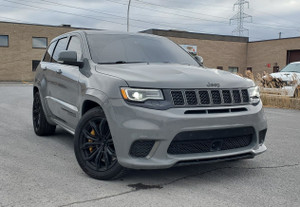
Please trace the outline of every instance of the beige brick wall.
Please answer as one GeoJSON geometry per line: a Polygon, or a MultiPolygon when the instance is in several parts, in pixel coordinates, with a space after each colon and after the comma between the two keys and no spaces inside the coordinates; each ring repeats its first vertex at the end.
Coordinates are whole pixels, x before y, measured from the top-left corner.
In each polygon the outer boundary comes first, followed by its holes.
{"type": "Polygon", "coordinates": [[[32,37],[48,37],[48,44],[55,37],[66,32],[74,30],[73,28],[44,26],[34,25],[21,24],[7,23],[0,22],[0,35],[9,35],[9,47],[0,47],[0,81],[32,81],[34,74],[32,71],[32,60],[41,60],[46,49],[36,49],[32,48],[32,37]]]}
{"type": "Polygon", "coordinates": [[[215,68],[222,65],[224,70],[228,70],[228,67],[232,66],[233,67],[238,67],[240,73],[244,73],[246,66],[246,61],[247,43],[236,42],[218,41],[207,40],[191,39],[171,37],[167,37],[178,44],[196,45],[197,47],[198,55],[202,56],[204,60],[204,64],[206,67],[215,68]]]}
{"type": "Polygon", "coordinates": [[[248,67],[252,67],[255,74],[258,73],[262,73],[265,71],[269,73],[273,73],[273,66],[277,63],[281,69],[286,65],[287,57],[287,51],[290,50],[300,50],[300,37],[298,38],[282,39],[265,41],[259,42],[252,42],[248,43],[248,52],[247,65],[248,67]],[[270,68],[267,67],[267,64],[271,64],[270,68]]]}
{"type": "MultiPolygon", "coordinates": [[[[224,70],[228,70],[230,66],[239,68],[239,73],[244,74],[246,67],[252,67],[254,73],[261,73],[264,71],[271,73],[276,62],[282,68],[286,65],[287,51],[290,50],[300,50],[300,38],[295,38],[257,42],[248,43],[244,42],[239,42],[212,40],[207,40],[173,37],[167,37],[178,44],[192,45],[196,45],[198,49],[198,55],[203,56],[205,66],[212,68],[222,66],[224,70]],[[267,64],[271,64],[271,68],[267,68],[267,64]]],[[[0,81],[29,81],[33,80],[34,74],[32,71],[32,60],[40,60],[45,52],[45,49],[38,49],[32,48],[32,37],[48,37],[48,45],[52,39],[58,35],[77,29],[66,27],[24,24],[0,22],[0,35],[9,35],[9,47],[0,47],[0,81]]]]}

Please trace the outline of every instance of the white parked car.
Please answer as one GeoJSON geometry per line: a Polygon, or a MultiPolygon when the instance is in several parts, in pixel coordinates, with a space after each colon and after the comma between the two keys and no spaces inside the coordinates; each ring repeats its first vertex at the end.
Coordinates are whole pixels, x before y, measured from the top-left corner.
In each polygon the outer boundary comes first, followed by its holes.
{"type": "Polygon", "coordinates": [[[279,72],[271,74],[267,76],[263,76],[267,83],[271,78],[272,80],[272,84],[266,84],[264,88],[261,91],[263,92],[281,95],[285,95],[291,97],[299,97],[300,77],[300,62],[294,62],[289,64],[285,67],[279,72]]]}

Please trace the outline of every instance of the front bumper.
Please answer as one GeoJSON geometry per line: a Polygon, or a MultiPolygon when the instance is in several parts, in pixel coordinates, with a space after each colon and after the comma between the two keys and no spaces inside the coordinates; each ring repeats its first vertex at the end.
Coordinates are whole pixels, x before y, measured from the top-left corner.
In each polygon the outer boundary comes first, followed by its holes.
{"type": "MultiPolygon", "coordinates": [[[[239,157],[250,158],[264,152],[267,147],[263,144],[259,144],[259,132],[267,128],[267,124],[261,102],[257,106],[249,105],[242,106],[248,110],[246,111],[231,113],[197,114],[185,114],[186,108],[173,108],[166,110],[158,110],[139,107],[128,105],[121,99],[110,99],[110,103],[106,113],[113,139],[119,163],[124,167],[136,169],[153,169],[168,168],[180,163],[208,161],[218,161],[222,160],[235,159],[239,157]],[[167,152],[170,144],[175,136],[180,132],[206,130],[229,129],[242,127],[253,127],[254,130],[253,141],[249,146],[235,149],[191,154],[168,154],[167,152]],[[138,140],[154,140],[155,144],[147,157],[141,158],[137,158],[130,155],[131,144],[138,140]]],[[[242,107],[241,106],[222,107],[222,109],[242,107]]],[[[199,107],[195,108],[188,108],[188,110],[199,110],[199,107]]],[[[208,109],[214,109],[212,106],[208,109]]],[[[219,109],[220,107],[214,108],[219,109]]]]}

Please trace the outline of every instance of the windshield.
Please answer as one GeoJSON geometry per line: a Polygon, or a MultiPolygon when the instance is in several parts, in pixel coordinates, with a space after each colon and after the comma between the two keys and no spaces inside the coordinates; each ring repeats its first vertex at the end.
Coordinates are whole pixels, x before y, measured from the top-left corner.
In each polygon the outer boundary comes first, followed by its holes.
{"type": "Polygon", "coordinates": [[[295,72],[300,73],[300,63],[293,63],[291,64],[290,64],[283,68],[280,72],[295,72]]]}
{"type": "Polygon", "coordinates": [[[199,64],[186,52],[179,46],[166,38],[137,35],[127,34],[88,34],[87,37],[92,59],[95,62],[99,64],[115,64],[138,63],[174,63],[188,65],[199,66],[199,64]]]}

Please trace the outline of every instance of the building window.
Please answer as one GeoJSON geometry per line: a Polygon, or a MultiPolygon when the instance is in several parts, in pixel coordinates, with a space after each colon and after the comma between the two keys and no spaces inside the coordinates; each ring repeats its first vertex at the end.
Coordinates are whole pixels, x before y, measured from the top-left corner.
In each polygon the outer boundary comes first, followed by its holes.
{"type": "Polygon", "coordinates": [[[228,71],[232,73],[238,73],[238,67],[228,67],[228,71]]]}
{"type": "Polygon", "coordinates": [[[8,35],[0,35],[0,47],[8,47],[9,45],[9,39],[8,35]]]}
{"type": "Polygon", "coordinates": [[[36,69],[38,66],[40,62],[39,60],[32,60],[32,70],[33,72],[37,70],[36,69]]]}
{"type": "Polygon", "coordinates": [[[217,69],[222,70],[223,70],[223,66],[217,66],[217,69]]]}
{"type": "Polygon", "coordinates": [[[47,44],[48,46],[47,41],[48,43],[47,39],[48,38],[42,37],[33,37],[32,40],[32,47],[35,48],[47,48],[47,44]]]}

